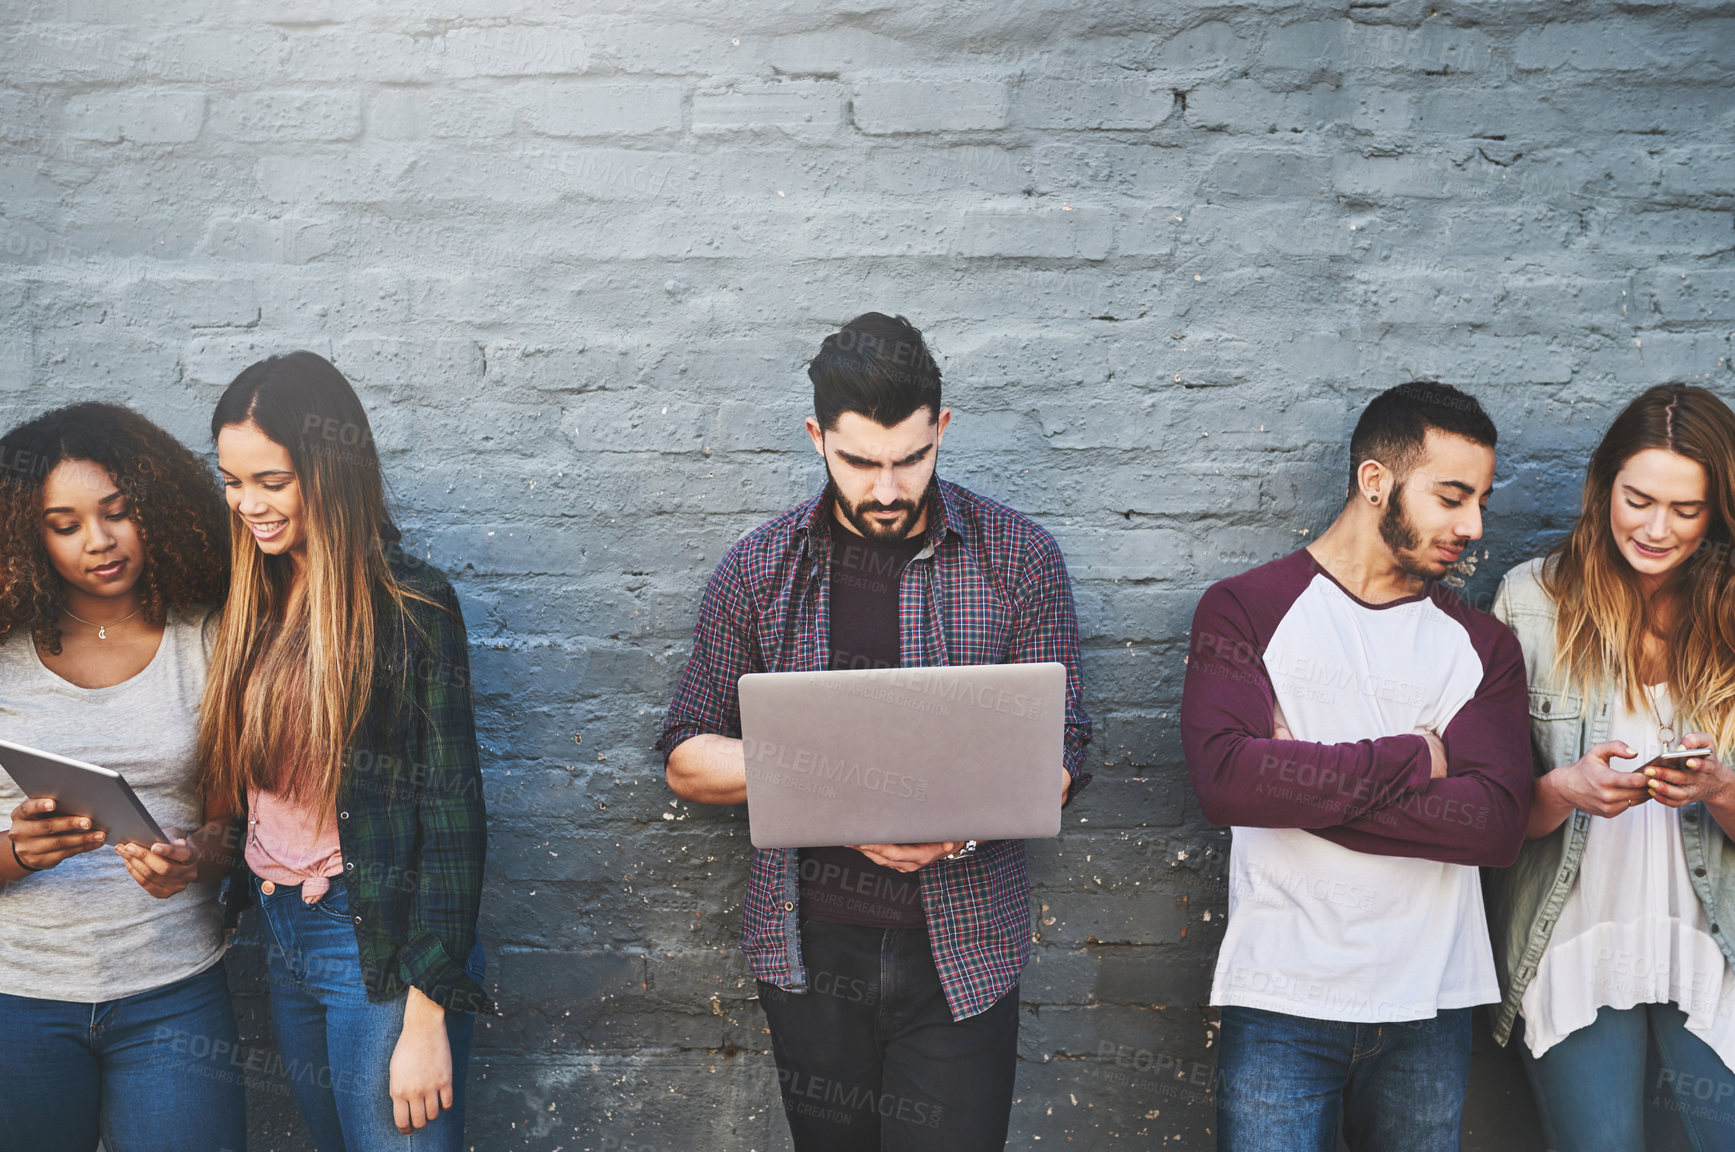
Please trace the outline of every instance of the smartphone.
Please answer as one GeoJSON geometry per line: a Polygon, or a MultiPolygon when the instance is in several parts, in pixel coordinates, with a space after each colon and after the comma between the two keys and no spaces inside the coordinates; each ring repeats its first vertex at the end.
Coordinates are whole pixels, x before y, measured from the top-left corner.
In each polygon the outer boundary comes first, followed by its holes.
{"type": "Polygon", "coordinates": [[[1693,749],[1680,749],[1665,751],[1638,768],[1641,772],[1644,768],[1657,767],[1686,768],[1685,760],[1702,758],[1715,758],[1715,750],[1710,748],[1697,748],[1693,749]]]}

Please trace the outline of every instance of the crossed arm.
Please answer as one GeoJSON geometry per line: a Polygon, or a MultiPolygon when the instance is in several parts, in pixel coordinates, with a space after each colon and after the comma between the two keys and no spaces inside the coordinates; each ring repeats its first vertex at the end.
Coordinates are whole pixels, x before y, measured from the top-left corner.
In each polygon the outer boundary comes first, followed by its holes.
{"type": "Polygon", "coordinates": [[[1420,732],[1332,744],[1278,738],[1274,691],[1260,655],[1263,647],[1248,614],[1229,588],[1210,589],[1196,611],[1183,698],[1181,726],[1190,775],[1205,818],[1222,825],[1303,829],[1356,851],[1474,865],[1507,866],[1517,857],[1529,811],[1531,782],[1524,668],[1516,639],[1504,631],[1485,662],[1486,672],[1476,692],[1435,740],[1420,732]],[[1445,774],[1438,773],[1436,751],[1444,753],[1445,774]]]}

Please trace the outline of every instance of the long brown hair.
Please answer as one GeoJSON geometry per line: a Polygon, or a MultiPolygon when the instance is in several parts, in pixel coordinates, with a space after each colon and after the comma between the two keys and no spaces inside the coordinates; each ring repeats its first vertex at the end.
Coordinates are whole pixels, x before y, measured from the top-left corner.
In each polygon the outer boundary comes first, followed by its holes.
{"type": "Polygon", "coordinates": [[[1645,637],[1661,622],[1659,606],[1641,592],[1636,575],[1620,552],[1609,523],[1615,478],[1633,455],[1658,448],[1697,462],[1706,474],[1709,524],[1706,535],[1694,552],[1669,573],[1664,593],[1672,599],[1672,634],[1665,637],[1666,678],[1681,731],[1689,721],[1716,737],[1718,749],[1728,749],[1735,734],[1735,555],[1735,413],[1710,391],[1697,386],[1659,385],[1641,394],[1616,417],[1588,462],[1580,514],[1570,534],[1552,549],[1542,571],[1543,586],[1555,603],[1557,615],[1555,670],[1583,690],[1602,690],[1621,685],[1628,708],[1638,707],[1645,637]]]}
{"type": "Polygon", "coordinates": [[[292,560],[260,551],[238,514],[230,512],[232,581],[207,680],[200,732],[200,753],[207,795],[243,805],[247,788],[277,792],[322,811],[336,805],[351,744],[367,712],[378,668],[380,639],[412,628],[406,602],[427,599],[399,582],[387,562],[400,537],[387,509],[382,472],[367,415],[350,385],[334,365],[313,352],[301,351],[262,360],[241,372],[221,397],[211,422],[213,441],[224,427],[250,423],[288,452],[300,489],[306,526],[305,587],[291,604],[292,560]]]}
{"type": "Polygon", "coordinates": [[[172,436],[139,413],[116,403],[84,402],[45,413],[0,436],[0,644],[16,632],[28,632],[36,644],[51,655],[61,652],[60,620],[66,603],[66,585],[53,566],[43,540],[44,489],[48,476],[65,460],[86,460],[104,469],[125,498],[126,515],[137,524],[146,559],[137,586],[143,619],[162,626],[170,612],[220,604],[227,588],[228,569],[221,555],[226,513],[211,468],[172,436]]]}

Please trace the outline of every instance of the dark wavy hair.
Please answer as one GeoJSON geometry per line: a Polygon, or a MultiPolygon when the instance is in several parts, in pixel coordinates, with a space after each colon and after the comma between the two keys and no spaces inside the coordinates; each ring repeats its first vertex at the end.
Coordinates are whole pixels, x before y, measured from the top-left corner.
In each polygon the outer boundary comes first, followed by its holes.
{"type": "Polygon", "coordinates": [[[226,506],[212,470],[174,437],[137,412],[113,403],[85,402],[47,412],[0,437],[0,644],[8,640],[16,629],[26,629],[41,648],[52,654],[60,653],[60,619],[66,603],[65,585],[53,566],[43,541],[43,504],[46,479],[62,461],[85,460],[104,468],[125,498],[128,518],[137,523],[146,558],[137,586],[144,618],[157,626],[165,623],[169,609],[184,611],[196,605],[221,605],[228,586],[228,527],[226,506]]]}
{"type": "Polygon", "coordinates": [[[841,414],[853,411],[887,428],[899,425],[921,407],[928,407],[931,419],[937,422],[941,408],[941,372],[925,344],[921,332],[902,316],[891,317],[874,311],[856,317],[837,332],[826,337],[807,369],[813,388],[815,415],[822,429],[833,431],[841,414]]]}

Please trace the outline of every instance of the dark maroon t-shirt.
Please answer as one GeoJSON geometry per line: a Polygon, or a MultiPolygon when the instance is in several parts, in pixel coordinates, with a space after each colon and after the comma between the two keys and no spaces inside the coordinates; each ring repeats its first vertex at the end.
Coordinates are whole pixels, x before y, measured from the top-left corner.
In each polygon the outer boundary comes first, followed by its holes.
{"type": "MultiPolygon", "coordinates": [[[[829,666],[832,670],[896,667],[900,666],[899,593],[901,573],[925,543],[923,536],[881,544],[861,537],[833,523],[830,579],[829,666]]],[[[802,918],[831,923],[888,927],[921,927],[925,925],[919,876],[879,866],[851,847],[825,847],[800,850],[798,873],[802,918]]]]}

